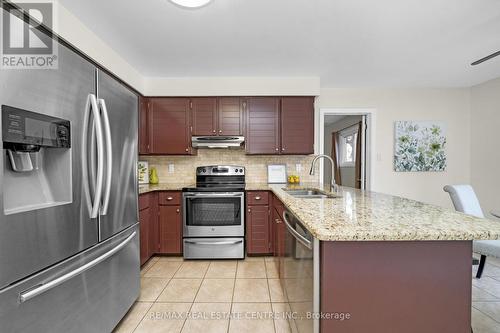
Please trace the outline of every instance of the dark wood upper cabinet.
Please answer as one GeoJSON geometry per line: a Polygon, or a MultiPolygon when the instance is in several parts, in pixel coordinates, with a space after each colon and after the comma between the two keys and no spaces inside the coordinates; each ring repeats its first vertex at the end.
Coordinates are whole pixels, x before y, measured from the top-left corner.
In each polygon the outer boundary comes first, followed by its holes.
{"type": "Polygon", "coordinates": [[[139,154],[147,154],[150,152],[149,135],[149,123],[148,119],[149,109],[149,99],[144,97],[140,97],[139,102],[139,118],[140,116],[139,123],[139,154]]]}
{"type": "Polygon", "coordinates": [[[219,97],[218,100],[218,127],[217,131],[218,135],[222,135],[239,136],[243,135],[244,131],[243,126],[244,122],[243,111],[243,103],[247,103],[238,97],[219,97]]]}
{"type": "Polygon", "coordinates": [[[192,150],[191,146],[190,117],[190,100],[187,98],[151,98],[149,112],[149,129],[150,153],[154,154],[177,155],[190,155],[192,150]]]}
{"type": "Polygon", "coordinates": [[[283,97],[281,100],[281,112],[280,116],[281,124],[281,154],[314,154],[314,97],[283,97]]]}
{"type": "Polygon", "coordinates": [[[252,97],[246,99],[246,135],[245,142],[247,154],[279,154],[280,150],[279,129],[279,105],[280,99],[275,97],[252,97]]]}
{"type": "Polygon", "coordinates": [[[192,124],[193,128],[193,135],[200,136],[210,136],[217,135],[218,132],[217,127],[217,98],[192,98],[191,103],[193,118],[192,124]]]}
{"type": "Polygon", "coordinates": [[[139,154],[174,155],[191,155],[196,154],[196,150],[191,147],[191,136],[245,136],[245,145],[247,154],[273,155],[277,154],[294,155],[305,155],[314,153],[314,97],[195,97],[191,98],[169,97],[155,97],[151,98],[141,97],[140,102],[139,154]]]}

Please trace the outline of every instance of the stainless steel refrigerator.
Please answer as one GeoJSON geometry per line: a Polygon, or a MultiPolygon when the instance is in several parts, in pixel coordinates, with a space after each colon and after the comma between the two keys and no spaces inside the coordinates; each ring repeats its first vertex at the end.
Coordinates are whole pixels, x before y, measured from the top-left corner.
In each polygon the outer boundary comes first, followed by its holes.
{"type": "Polygon", "coordinates": [[[138,112],[138,96],[68,47],[58,44],[58,70],[0,70],[1,134],[3,147],[0,163],[0,332],[110,332],[125,314],[139,295],[139,238],[136,177],[138,112]]]}

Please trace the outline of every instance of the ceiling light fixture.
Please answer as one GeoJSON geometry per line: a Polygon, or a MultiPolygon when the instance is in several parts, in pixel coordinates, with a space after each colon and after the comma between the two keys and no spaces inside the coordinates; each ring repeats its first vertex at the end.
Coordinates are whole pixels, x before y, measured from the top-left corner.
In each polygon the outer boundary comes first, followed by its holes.
{"type": "Polygon", "coordinates": [[[169,0],[173,3],[182,7],[191,8],[198,8],[206,5],[212,1],[213,0],[169,0]]]}

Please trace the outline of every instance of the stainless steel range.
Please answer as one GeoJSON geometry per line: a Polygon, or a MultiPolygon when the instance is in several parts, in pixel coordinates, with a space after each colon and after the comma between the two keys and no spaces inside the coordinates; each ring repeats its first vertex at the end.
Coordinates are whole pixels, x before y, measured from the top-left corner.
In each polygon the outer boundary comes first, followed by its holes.
{"type": "Polygon", "coordinates": [[[244,219],[245,185],[245,168],[241,166],[206,166],[196,168],[196,187],[183,189],[183,223],[184,259],[207,259],[244,258],[244,241],[245,223],[244,219]]]}

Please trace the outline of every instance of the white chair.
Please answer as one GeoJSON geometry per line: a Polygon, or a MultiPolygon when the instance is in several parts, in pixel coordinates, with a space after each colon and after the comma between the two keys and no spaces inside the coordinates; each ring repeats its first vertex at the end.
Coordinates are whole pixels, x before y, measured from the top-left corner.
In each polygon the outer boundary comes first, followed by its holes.
{"type": "MultiPolygon", "coordinates": [[[[448,185],[444,187],[444,191],[449,193],[455,209],[460,212],[482,218],[485,218],[479,202],[473,188],[469,185],[448,185]]],[[[500,240],[486,240],[484,241],[473,241],[473,252],[481,254],[481,256],[478,269],[476,274],[476,278],[481,278],[486,261],[486,256],[500,257],[500,240]]]]}

